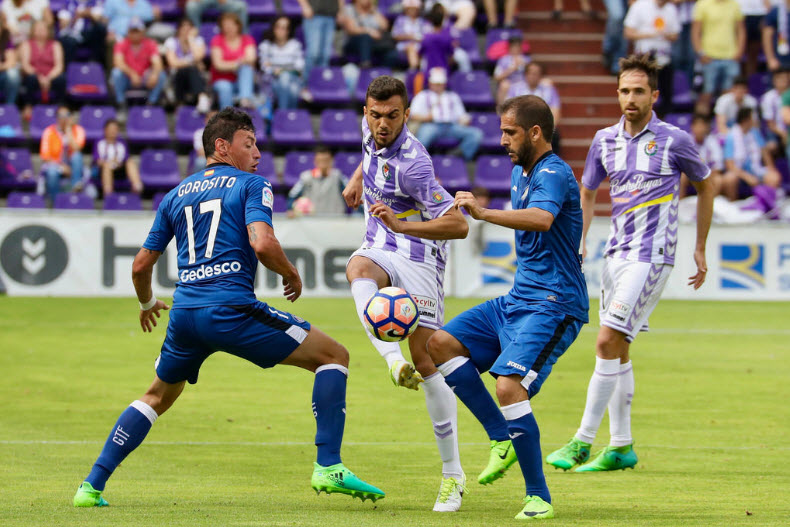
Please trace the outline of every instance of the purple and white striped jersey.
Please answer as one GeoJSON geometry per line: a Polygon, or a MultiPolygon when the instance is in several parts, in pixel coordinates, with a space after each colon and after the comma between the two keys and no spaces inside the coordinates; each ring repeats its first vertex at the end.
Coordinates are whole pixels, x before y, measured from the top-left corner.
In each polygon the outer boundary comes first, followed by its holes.
{"type": "Polygon", "coordinates": [[[710,170],[701,159],[693,140],[688,133],[658,119],[654,112],[645,129],[632,138],[624,129],[624,117],[615,125],[598,131],[589,150],[581,182],[587,189],[595,190],[605,178],[609,176],[612,205],[612,224],[604,256],[673,266],[678,232],[678,194],[681,173],[685,173],[691,181],[702,181],[709,176],[710,170]]]}
{"type": "Polygon", "coordinates": [[[428,240],[393,232],[377,218],[370,215],[368,211],[370,206],[377,202],[381,202],[390,207],[400,220],[422,222],[442,216],[453,206],[453,198],[436,180],[431,158],[423,146],[405,126],[393,144],[387,148],[377,149],[365,117],[362,121],[363,144],[363,176],[364,208],[367,227],[363,247],[384,249],[398,253],[412,261],[428,263],[444,270],[447,258],[447,240],[428,240]]]}

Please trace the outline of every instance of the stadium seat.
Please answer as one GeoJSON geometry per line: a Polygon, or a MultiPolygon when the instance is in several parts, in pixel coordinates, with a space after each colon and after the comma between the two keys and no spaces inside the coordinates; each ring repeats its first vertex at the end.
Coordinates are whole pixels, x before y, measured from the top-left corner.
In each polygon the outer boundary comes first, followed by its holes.
{"type": "Polygon", "coordinates": [[[319,105],[346,104],[350,98],[342,71],[339,67],[315,67],[310,71],[307,83],[307,88],[311,94],[315,103],[319,105]]]}
{"type": "Polygon", "coordinates": [[[30,134],[30,138],[38,143],[40,140],[45,128],[56,122],[56,117],[57,105],[34,105],[33,107],[29,130],[30,134]]]}
{"type": "Polygon", "coordinates": [[[103,129],[105,124],[108,119],[115,118],[116,114],[115,108],[111,106],[98,106],[84,105],[80,112],[79,124],[85,129],[86,139],[90,142],[98,141],[104,137],[103,129]]]}
{"type": "Polygon", "coordinates": [[[58,12],[62,9],[67,9],[67,0],[51,0],[49,3],[49,7],[56,16],[58,12]]]}
{"type": "Polygon", "coordinates": [[[393,71],[389,68],[382,67],[380,68],[372,68],[362,69],[360,72],[354,93],[354,97],[357,101],[364,102],[368,87],[371,81],[376,78],[383,75],[391,75],[393,71]]]}
{"type": "Polygon", "coordinates": [[[320,115],[319,136],[320,141],[326,145],[340,147],[350,147],[359,146],[362,138],[360,124],[360,116],[353,110],[341,110],[325,109],[320,115]]]}
{"type": "Polygon", "coordinates": [[[183,16],[183,9],[179,5],[179,0],[150,0],[152,5],[159,8],[164,19],[174,20],[183,16]]]}
{"type": "Polygon", "coordinates": [[[60,210],[94,210],[95,207],[93,198],[84,193],[64,192],[66,193],[58,193],[55,198],[53,208],[60,210]]]}
{"type": "Polygon", "coordinates": [[[689,133],[691,132],[692,114],[688,113],[669,113],[664,118],[665,122],[673,125],[689,133]]]}
{"type": "Polygon", "coordinates": [[[130,144],[144,145],[157,144],[165,144],[170,142],[170,136],[165,112],[162,107],[154,106],[134,106],[129,109],[126,126],[127,130],[127,137],[130,144]]]}
{"type": "Polygon", "coordinates": [[[457,71],[452,74],[449,81],[449,88],[457,93],[460,97],[463,103],[468,107],[493,106],[495,102],[491,92],[489,75],[484,71],[480,70],[476,70],[471,72],[463,72],[457,71]]]}
{"type": "Polygon", "coordinates": [[[192,145],[194,137],[195,131],[204,127],[205,121],[205,116],[198,112],[196,108],[191,106],[180,106],[176,112],[175,121],[175,138],[178,143],[185,145],[192,145]]]}
{"type": "Polygon", "coordinates": [[[140,161],[140,172],[143,185],[149,190],[169,190],[179,184],[181,180],[178,162],[176,154],[173,150],[167,149],[146,149],[141,152],[140,161]]]}
{"type": "Polygon", "coordinates": [[[496,28],[489,28],[486,33],[485,50],[486,54],[491,46],[496,43],[502,41],[507,41],[511,35],[523,35],[520,29],[496,28]]]}
{"type": "Polygon", "coordinates": [[[761,73],[754,73],[748,77],[748,92],[756,98],[758,99],[766,92],[772,88],[772,80],[770,72],[765,72],[761,73]]]}
{"type": "Polygon", "coordinates": [[[459,32],[458,37],[459,47],[466,51],[473,66],[477,67],[482,65],[484,61],[481,55],[478,44],[477,35],[473,28],[467,28],[459,32]]]}
{"type": "Polygon", "coordinates": [[[140,196],[134,193],[130,193],[114,192],[104,197],[104,203],[103,210],[108,211],[142,211],[142,202],[140,196]]]}
{"type": "Polygon", "coordinates": [[[252,108],[239,108],[244,111],[250,116],[254,126],[255,130],[256,142],[259,146],[267,142],[266,130],[266,126],[259,112],[252,108]]]}
{"type": "Polygon", "coordinates": [[[16,105],[0,105],[0,142],[7,144],[17,144],[24,141],[25,137],[22,127],[21,118],[16,105]]]}
{"type": "Polygon", "coordinates": [[[306,170],[314,169],[314,153],[307,151],[291,151],[286,153],[285,157],[283,175],[283,185],[286,192],[297,182],[301,173],[306,170]]]}
{"type": "Polygon", "coordinates": [[[488,113],[470,113],[471,125],[480,129],[483,133],[483,138],[480,146],[481,150],[492,151],[501,151],[502,147],[500,144],[501,131],[500,130],[500,119],[498,115],[492,111],[488,113]]]}
{"type": "Polygon", "coordinates": [[[37,209],[46,208],[46,203],[44,197],[32,192],[22,192],[17,191],[8,193],[6,207],[11,208],[33,208],[37,209]]]}
{"type": "Polygon", "coordinates": [[[152,209],[154,212],[158,210],[159,206],[166,195],[168,193],[164,192],[160,192],[162,191],[155,193],[152,199],[152,209]]]}
{"type": "Polygon", "coordinates": [[[379,0],[377,7],[380,12],[392,22],[396,16],[402,12],[402,6],[400,0],[379,0]]]}
{"type": "Polygon", "coordinates": [[[262,42],[267,31],[269,31],[272,25],[268,22],[254,22],[249,25],[248,32],[259,45],[262,42]]]}
{"type": "Polygon", "coordinates": [[[350,178],[362,160],[363,155],[359,152],[337,152],[334,157],[334,166],[338,168],[344,176],[350,178]]]}
{"type": "Polygon", "coordinates": [[[288,204],[288,200],[287,195],[280,193],[275,193],[274,196],[273,205],[272,209],[274,213],[283,213],[287,212],[288,204]]]}
{"type": "Polygon", "coordinates": [[[219,34],[219,30],[217,22],[203,22],[199,29],[199,34],[205,42],[206,47],[208,52],[212,38],[219,34]]]}
{"type": "MultiPolygon", "coordinates": [[[[281,0],[281,13],[286,16],[293,18],[302,18],[302,10],[297,0],[281,0]]],[[[301,25],[298,26],[301,28],[301,25]]]]}
{"type": "Polygon", "coordinates": [[[687,75],[681,71],[674,71],[673,88],[673,93],[672,100],[673,106],[676,111],[683,110],[690,110],[693,108],[695,101],[695,97],[692,91],[687,75]]]}
{"type": "Polygon", "coordinates": [[[441,185],[452,194],[460,190],[469,190],[471,187],[465,163],[463,159],[457,156],[447,155],[434,155],[433,160],[434,172],[441,185]]]}
{"type": "Polygon", "coordinates": [[[501,210],[505,210],[506,206],[509,208],[511,200],[510,198],[491,198],[488,208],[492,209],[501,210]]]}
{"type": "Polygon", "coordinates": [[[487,189],[491,192],[500,194],[509,193],[510,189],[512,165],[509,158],[505,156],[484,155],[477,158],[476,165],[474,185],[483,187],[487,189]]]}
{"type": "Polygon", "coordinates": [[[274,113],[272,124],[272,138],[275,144],[279,146],[311,146],[315,143],[315,139],[309,114],[306,110],[291,110],[277,109],[274,113]]]}
{"type": "Polygon", "coordinates": [[[272,153],[267,151],[260,152],[261,156],[257,167],[256,174],[264,177],[276,188],[279,183],[272,153]]]}
{"type": "Polygon", "coordinates": [[[105,101],[108,96],[108,92],[104,68],[99,64],[95,62],[87,62],[83,63],[71,62],[68,66],[66,74],[67,93],[71,99],[79,102],[88,101],[105,101]]]}
{"type": "MultiPolygon", "coordinates": [[[[247,10],[249,17],[258,19],[259,18],[274,18],[277,14],[277,9],[274,0],[247,0],[247,10]]],[[[256,42],[260,42],[257,38],[256,42]]]]}
{"type": "Polygon", "coordinates": [[[25,148],[2,148],[0,151],[0,189],[23,190],[34,190],[36,187],[36,179],[34,176],[32,158],[29,150],[25,148]]]}

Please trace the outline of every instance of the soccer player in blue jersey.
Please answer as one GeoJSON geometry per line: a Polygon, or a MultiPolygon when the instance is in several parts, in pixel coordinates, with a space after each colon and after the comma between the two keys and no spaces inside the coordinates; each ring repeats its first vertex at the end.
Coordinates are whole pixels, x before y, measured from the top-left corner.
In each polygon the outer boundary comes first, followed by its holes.
{"type": "Polygon", "coordinates": [[[515,517],[520,520],[553,518],[554,512],[549,491],[543,474],[539,431],[529,401],[537,394],[558,358],[567,350],[588,318],[589,304],[579,251],[582,231],[582,212],[578,185],[570,167],[550,150],[554,119],[550,108],[539,96],[527,95],[509,99],[503,104],[501,116],[501,142],[515,165],[511,174],[511,211],[482,208],[470,192],[457,192],[454,205],[465,208],[473,218],[514,229],[517,259],[517,269],[514,284],[509,293],[472,308],[452,320],[428,341],[428,351],[447,383],[486,429],[504,417],[526,484],[526,495],[523,508],[515,517]],[[496,393],[501,409],[494,403],[479,375],[487,370],[496,378],[496,393]]]}
{"type": "Polygon", "coordinates": [[[258,262],[283,277],[284,295],[291,303],[301,295],[302,285],[298,271],[285,256],[272,228],[272,190],[270,182],[254,173],[260,158],[253,125],[247,113],[228,107],[209,120],[202,137],[209,165],[186,179],[163,198],[150,233],[134,261],[132,278],[140,305],[139,319],[143,332],[151,332],[161,311],[170,307],[154,296],[151,285],[153,266],[174,236],[177,244],[179,276],[164,343],[155,367],[155,380],[144,395],[129,406],[118,419],[89,475],[78,489],[73,501],[76,507],[107,506],[102,493],[112,472],[144,439],[156,419],[174,403],[187,383],[196,384],[201,363],[216,350],[228,352],[266,369],[279,364],[297,366],[315,373],[312,405],[317,424],[315,443],[318,451],[311,482],[315,491],[337,492],[375,500],[384,497],[383,492],[359,479],[341,463],[340,450],[344,428],[348,353],[344,347],[302,319],[256,300],[253,285],[258,262]]]}

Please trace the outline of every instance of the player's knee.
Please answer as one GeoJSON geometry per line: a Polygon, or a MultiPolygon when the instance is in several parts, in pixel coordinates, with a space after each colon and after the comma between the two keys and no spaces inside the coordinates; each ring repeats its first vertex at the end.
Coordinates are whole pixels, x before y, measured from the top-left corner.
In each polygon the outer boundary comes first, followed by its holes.
{"type": "Polygon", "coordinates": [[[438,330],[428,339],[426,347],[429,355],[434,364],[441,364],[460,354],[457,346],[458,342],[453,336],[444,331],[438,330]]]}
{"type": "Polygon", "coordinates": [[[343,345],[335,341],[332,341],[332,345],[328,346],[327,349],[325,364],[337,364],[347,368],[349,364],[349,352],[343,345]]]}
{"type": "Polygon", "coordinates": [[[517,376],[514,375],[510,376],[498,376],[496,384],[496,395],[500,405],[505,406],[517,403],[528,399],[528,392],[521,383],[521,378],[517,376]]]}
{"type": "Polygon", "coordinates": [[[599,333],[596,344],[596,351],[598,356],[604,359],[609,360],[620,358],[623,353],[627,348],[627,343],[623,333],[604,327],[599,333]]]}

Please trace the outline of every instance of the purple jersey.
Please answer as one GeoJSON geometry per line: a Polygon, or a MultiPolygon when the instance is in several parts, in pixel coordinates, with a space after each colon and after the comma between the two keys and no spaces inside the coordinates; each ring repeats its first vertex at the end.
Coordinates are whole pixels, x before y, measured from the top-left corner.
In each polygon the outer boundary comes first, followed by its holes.
{"type": "Polygon", "coordinates": [[[659,120],[654,113],[651,120],[640,133],[633,138],[624,130],[624,117],[615,125],[598,131],[589,150],[581,182],[587,189],[595,190],[605,178],[609,176],[612,205],[612,225],[608,242],[604,252],[605,256],[637,261],[673,265],[678,231],[678,195],[681,171],[692,181],[701,181],[709,176],[710,170],[702,161],[690,135],[676,127],[659,120]]]}
{"type": "Polygon", "coordinates": [[[412,261],[428,263],[444,270],[447,258],[447,240],[429,240],[392,232],[377,218],[369,215],[369,207],[376,202],[381,202],[390,207],[400,220],[412,222],[421,222],[440,217],[453,206],[453,198],[436,180],[431,159],[424,147],[405,126],[393,144],[387,148],[377,149],[365,117],[362,121],[363,145],[363,177],[364,205],[367,228],[362,247],[383,249],[399,253],[412,261]]]}
{"type": "Polygon", "coordinates": [[[98,163],[100,161],[105,162],[109,161],[114,162],[120,166],[128,159],[128,150],[125,144],[122,140],[118,139],[113,143],[108,142],[105,138],[95,143],[93,155],[94,163],[98,163]]]}
{"type": "Polygon", "coordinates": [[[549,82],[541,81],[535,89],[531,89],[522,76],[520,81],[511,84],[507,93],[506,98],[510,98],[525,95],[534,95],[543,99],[551,109],[560,107],[560,101],[558,93],[555,87],[549,82]]]}

